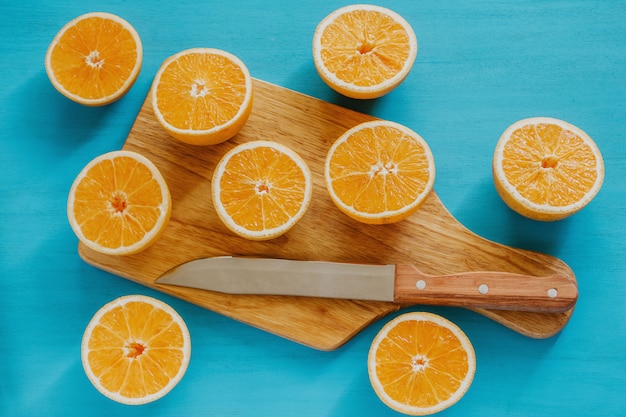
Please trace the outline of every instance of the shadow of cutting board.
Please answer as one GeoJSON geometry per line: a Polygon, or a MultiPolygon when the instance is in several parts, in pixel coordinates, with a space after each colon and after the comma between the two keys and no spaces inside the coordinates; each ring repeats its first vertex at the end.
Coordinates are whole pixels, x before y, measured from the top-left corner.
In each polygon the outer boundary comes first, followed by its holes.
{"type": "MultiPolygon", "coordinates": [[[[113,257],[97,253],[79,243],[79,255],[91,265],[283,337],[320,350],[335,350],[370,323],[402,307],[393,303],[295,297],[240,295],[229,295],[194,289],[154,284],[157,278],[172,267],[196,258],[229,255],[249,255],[290,259],[337,261],[361,263],[414,263],[426,273],[443,274],[467,271],[497,270],[544,276],[559,272],[575,280],[574,274],[565,263],[549,255],[512,248],[483,239],[465,228],[449,213],[433,190],[418,212],[400,223],[378,226],[360,224],[338,211],[328,196],[324,185],[323,165],[327,150],[339,135],[356,124],[376,118],[347,109],[255,79],[253,112],[242,131],[230,141],[214,146],[198,147],[184,144],[168,136],[162,129],[153,115],[149,99],[145,101],[123,148],[143,154],[157,165],[168,183],[173,201],[171,220],[162,238],[145,252],[127,257],[113,257]],[[237,144],[257,139],[272,140],[286,145],[297,151],[310,165],[314,183],[313,200],[306,214],[297,225],[282,237],[263,242],[248,241],[234,235],[222,225],[215,212],[211,200],[210,183],[214,167],[225,152],[237,144]]],[[[573,310],[562,313],[542,313],[473,309],[479,313],[521,334],[535,338],[547,338],[559,332],[569,320],[573,310]]]]}

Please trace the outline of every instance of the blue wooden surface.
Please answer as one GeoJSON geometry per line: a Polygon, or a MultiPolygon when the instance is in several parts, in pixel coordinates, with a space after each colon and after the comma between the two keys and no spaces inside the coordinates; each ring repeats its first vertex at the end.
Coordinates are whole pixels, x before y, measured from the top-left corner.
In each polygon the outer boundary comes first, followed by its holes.
{"type": "Polygon", "coordinates": [[[166,57],[188,47],[204,46],[225,49],[242,58],[254,77],[409,126],[427,139],[435,155],[438,170],[435,188],[444,203],[461,222],[481,236],[508,245],[546,252],[567,261],[578,277],[580,298],[571,320],[560,335],[546,340],[528,339],[469,311],[450,308],[422,308],[444,315],[465,330],[477,350],[476,379],[465,397],[441,416],[626,416],[626,279],[625,275],[626,155],[626,1],[380,1],[401,14],[413,25],[420,47],[415,67],[401,88],[376,101],[358,102],[337,96],[316,75],[309,48],[315,26],[327,13],[347,3],[336,1],[298,2],[283,0],[261,1],[58,1],[4,0],[0,5],[0,167],[0,416],[397,416],[377,399],[367,379],[366,358],[371,339],[388,318],[369,326],[339,350],[329,352],[315,351],[87,266],[77,255],[75,238],[66,220],[66,195],[76,174],[90,159],[107,151],[121,148],[146,95],[155,72],[166,57]],[[187,321],[192,336],[193,354],[186,376],[170,394],[155,403],[138,407],[121,406],[99,394],[86,379],[80,361],[80,341],[86,324],[99,307],[120,295],[146,293],[170,303],[187,321]],[[606,160],[606,180],[597,198],[583,212],[558,223],[537,223],[514,214],[500,201],[491,182],[491,153],[501,132],[517,119],[539,115],[561,118],[582,128],[598,143],[606,160]],[[53,89],[42,66],[47,45],[62,25],[79,14],[98,10],[116,13],[132,23],[144,41],[144,65],[134,88],[120,101],[105,108],[86,108],[68,101],[53,89]]]}

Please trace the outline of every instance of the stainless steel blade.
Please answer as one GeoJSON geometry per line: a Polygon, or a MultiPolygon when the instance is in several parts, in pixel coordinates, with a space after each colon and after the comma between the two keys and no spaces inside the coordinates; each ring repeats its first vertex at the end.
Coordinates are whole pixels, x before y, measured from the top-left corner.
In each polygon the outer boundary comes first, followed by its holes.
{"type": "Polygon", "coordinates": [[[233,294],[288,295],[367,300],[394,301],[394,285],[395,265],[367,265],[329,262],[288,260],[263,258],[227,257],[215,257],[195,260],[183,264],[167,272],[157,279],[155,283],[189,287],[233,294]]]}

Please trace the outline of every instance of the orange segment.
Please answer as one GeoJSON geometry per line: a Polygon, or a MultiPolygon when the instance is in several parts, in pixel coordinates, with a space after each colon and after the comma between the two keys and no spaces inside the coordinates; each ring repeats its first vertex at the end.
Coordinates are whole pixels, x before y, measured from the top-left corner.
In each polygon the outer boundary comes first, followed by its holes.
{"type": "Polygon", "coordinates": [[[229,151],[220,161],[215,170],[212,181],[212,190],[214,206],[220,218],[231,231],[247,239],[258,240],[272,239],[285,233],[297,223],[307,210],[312,196],[312,181],[309,167],[299,155],[286,146],[270,141],[254,141],[241,144],[229,151]]]}
{"type": "Polygon", "coordinates": [[[228,52],[209,48],[196,48],[183,51],[165,60],[155,77],[152,88],[152,105],[156,116],[160,123],[170,135],[186,143],[197,145],[217,144],[231,138],[243,127],[251,112],[252,106],[252,82],[248,69],[240,59],[228,52]]]}
{"type": "Polygon", "coordinates": [[[99,156],[93,160],[79,173],[70,190],[68,201],[68,218],[72,228],[81,242],[98,252],[114,255],[125,255],[135,253],[145,249],[160,237],[168,222],[171,211],[171,201],[168,187],[159,171],[153,163],[141,155],[131,151],[114,151],[99,156]]]}
{"type": "Polygon", "coordinates": [[[455,324],[440,316],[430,313],[414,312],[401,315],[386,324],[375,337],[371,345],[368,357],[368,370],[372,386],[379,397],[385,404],[396,411],[410,415],[426,415],[438,412],[453,405],[465,394],[472,382],[476,366],[476,362],[474,350],[468,338],[455,324]]]}
{"type": "Polygon", "coordinates": [[[397,123],[379,120],[358,125],[344,133],[331,147],[326,158],[325,169],[326,185],[332,200],[339,209],[349,216],[364,223],[379,224],[398,222],[406,218],[416,211],[432,189],[435,177],[435,166],[433,156],[426,142],[417,133],[397,123]]]}
{"type": "Polygon", "coordinates": [[[348,97],[360,99],[369,99],[379,97],[386,94],[395,88],[406,78],[412,67],[417,54],[417,41],[414,31],[406,20],[396,13],[383,7],[359,4],[340,8],[323,19],[316,28],[313,40],[313,57],[316,68],[320,76],[331,88],[348,97]]]}
{"type": "Polygon", "coordinates": [[[45,64],[46,71],[54,87],[69,99],[88,106],[99,106],[108,104],[122,97],[133,85],[140,71],[142,60],[142,45],[136,30],[125,20],[115,15],[101,12],[95,12],[82,15],[67,23],[57,34],[51,43],[46,53],[45,64]]]}
{"type": "Polygon", "coordinates": [[[496,147],[493,159],[493,173],[496,189],[507,205],[520,214],[535,220],[552,221],[562,219],[575,213],[588,204],[595,196],[603,184],[604,172],[603,158],[595,142],[582,130],[562,120],[542,117],[521,120],[510,126],[502,135],[496,147]]]}
{"type": "Polygon", "coordinates": [[[89,379],[102,394],[118,402],[131,405],[143,404],[157,400],[169,392],[180,380],[186,371],[190,359],[191,349],[190,336],[186,325],[180,316],[170,306],[156,299],[140,295],[132,295],[118,298],[102,307],[94,316],[86,328],[83,338],[81,351],[83,367],[89,379]]]}

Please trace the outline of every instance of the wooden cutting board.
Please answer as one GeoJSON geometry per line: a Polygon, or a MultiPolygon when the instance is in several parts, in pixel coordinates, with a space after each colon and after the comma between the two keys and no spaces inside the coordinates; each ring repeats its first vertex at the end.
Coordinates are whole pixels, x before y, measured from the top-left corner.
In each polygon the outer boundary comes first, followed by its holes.
{"type": "MultiPolygon", "coordinates": [[[[433,190],[418,212],[400,223],[378,226],[360,224],[339,212],[328,196],[324,185],[323,164],[327,150],[339,135],[355,125],[375,118],[255,79],[253,112],[243,130],[234,138],[220,145],[199,147],[184,144],[168,136],[156,121],[147,97],[123,147],[143,154],[157,165],[169,185],[173,201],[171,220],[162,238],[150,248],[140,254],[124,257],[115,257],[99,254],[79,243],[79,255],[91,265],[283,337],[320,350],[335,350],[370,323],[402,307],[393,303],[277,296],[229,295],[194,289],[154,284],[157,278],[172,267],[196,258],[229,255],[246,255],[292,259],[337,261],[363,263],[414,263],[426,273],[441,274],[469,271],[497,270],[544,276],[559,272],[575,280],[574,274],[564,262],[549,255],[512,248],[483,239],[465,228],[450,214],[433,190]],[[235,236],[223,226],[213,209],[210,188],[213,169],[222,155],[236,144],[256,139],[273,140],[294,148],[309,164],[313,175],[314,187],[312,203],[302,220],[285,235],[271,241],[253,242],[235,236]]],[[[479,313],[521,334],[535,338],[547,338],[559,332],[567,323],[572,313],[540,313],[475,309],[479,313]]]]}

